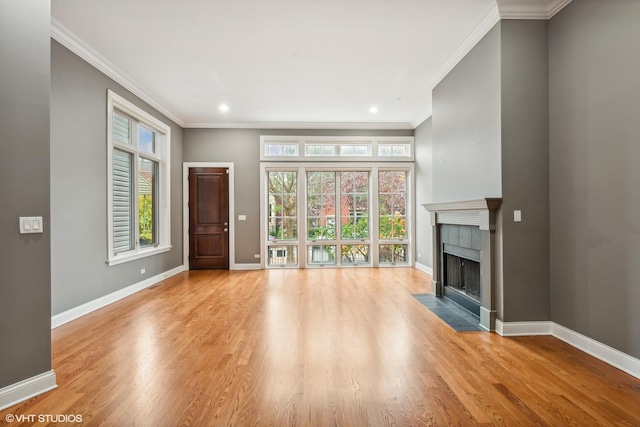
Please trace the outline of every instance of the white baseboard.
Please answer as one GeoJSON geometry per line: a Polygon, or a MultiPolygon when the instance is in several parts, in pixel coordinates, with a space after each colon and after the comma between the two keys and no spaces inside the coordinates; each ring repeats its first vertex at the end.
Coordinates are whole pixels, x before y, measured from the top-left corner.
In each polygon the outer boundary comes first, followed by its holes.
{"type": "Polygon", "coordinates": [[[499,320],[496,320],[496,333],[502,336],[525,336],[548,335],[552,335],[552,322],[548,321],[517,322],[503,322],[499,320]]]}
{"type": "Polygon", "coordinates": [[[0,389],[0,411],[19,403],[49,391],[57,388],[56,380],[56,376],[53,370],[52,370],[0,389]]]}
{"type": "Polygon", "coordinates": [[[549,321],[531,322],[503,322],[496,320],[496,333],[503,336],[551,335],[594,357],[619,369],[635,377],[640,379],[640,360],[586,336],[560,325],[549,321]]]}
{"type": "Polygon", "coordinates": [[[420,263],[416,262],[415,264],[415,268],[428,274],[432,276],[433,275],[433,271],[432,268],[420,263]]]}
{"type": "Polygon", "coordinates": [[[552,335],[561,340],[633,376],[640,379],[640,360],[604,344],[562,326],[554,323],[552,335]]]}
{"type": "Polygon", "coordinates": [[[112,293],[96,299],[53,316],[51,321],[52,329],[53,329],[80,317],[106,306],[151,286],[165,279],[184,271],[184,266],[181,265],[173,269],[149,278],[137,283],[112,293]]]}
{"type": "Polygon", "coordinates": [[[259,263],[237,263],[239,264],[235,264],[229,269],[234,270],[261,270],[262,268],[261,264],[259,263]]]}

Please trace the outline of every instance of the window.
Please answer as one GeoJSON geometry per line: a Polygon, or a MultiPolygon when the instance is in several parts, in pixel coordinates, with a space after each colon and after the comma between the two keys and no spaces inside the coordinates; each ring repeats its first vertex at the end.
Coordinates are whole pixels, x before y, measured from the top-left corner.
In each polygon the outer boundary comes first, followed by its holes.
{"type": "Polygon", "coordinates": [[[412,264],[412,230],[411,219],[414,215],[411,205],[412,191],[411,180],[413,165],[396,163],[360,164],[356,167],[342,163],[306,163],[302,162],[276,163],[262,162],[262,170],[264,194],[262,215],[264,219],[262,230],[266,247],[266,267],[295,267],[308,268],[331,267],[404,266],[412,264]]]}
{"type": "Polygon", "coordinates": [[[335,161],[339,162],[346,161],[366,162],[377,161],[414,161],[413,151],[414,137],[349,137],[327,136],[261,136],[261,161],[305,161],[324,162],[335,161]]]}
{"type": "Polygon", "coordinates": [[[388,170],[390,171],[380,171],[378,176],[379,234],[380,244],[379,249],[380,263],[397,264],[408,264],[408,248],[405,240],[408,236],[407,211],[407,171],[388,170]]]}
{"type": "Polygon", "coordinates": [[[113,265],[170,250],[169,185],[169,162],[170,128],[164,124],[116,94],[108,91],[108,128],[107,132],[108,160],[108,264],[113,265]]]}
{"type": "Polygon", "coordinates": [[[271,265],[298,265],[298,259],[296,242],[298,238],[297,202],[297,173],[289,171],[273,171],[268,173],[268,221],[269,237],[267,262],[271,265]]]}

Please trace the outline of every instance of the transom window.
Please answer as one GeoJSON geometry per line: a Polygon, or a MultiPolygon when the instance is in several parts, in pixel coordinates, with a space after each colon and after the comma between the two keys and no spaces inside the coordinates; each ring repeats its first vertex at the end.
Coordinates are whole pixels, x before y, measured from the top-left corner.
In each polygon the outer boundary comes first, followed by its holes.
{"type": "Polygon", "coordinates": [[[261,161],[274,161],[278,160],[289,161],[357,161],[361,162],[372,161],[389,160],[414,161],[413,149],[414,137],[324,137],[276,136],[261,136],[261,161]]]}
{"type": "Polygon", "coordinates": [[[112,265],[170,250],[169,185],[169,158],[170,128],[166,125],[113,92],[108,91],[108,129],[107,133],[108,157],[108,264],[112,265]]]}

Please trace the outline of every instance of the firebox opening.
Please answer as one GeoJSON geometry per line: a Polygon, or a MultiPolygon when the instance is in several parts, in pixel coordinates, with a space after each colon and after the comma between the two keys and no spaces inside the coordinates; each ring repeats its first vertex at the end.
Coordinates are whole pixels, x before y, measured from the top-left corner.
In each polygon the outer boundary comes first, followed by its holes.
{"type": "Polygon", "coordinates": [[[480,262],[447,253],[444,253],[444,295],[478,316],[480,315],[481,298],[480,289],[481,275],[480,262]]]}

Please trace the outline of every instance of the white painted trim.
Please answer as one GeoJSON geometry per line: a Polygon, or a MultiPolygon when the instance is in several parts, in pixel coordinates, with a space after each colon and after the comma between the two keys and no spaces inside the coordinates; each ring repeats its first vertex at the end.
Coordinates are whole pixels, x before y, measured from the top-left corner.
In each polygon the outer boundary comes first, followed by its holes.
{"type": "Polygon", "coordinates": [[[567,343],[580,350],[637,378],[640,378],[640,360],[586,336],[551,321],[513,322],[503,322],[496,319],[496,333],[502,336],[521,336],[550,335],[567,343]]]}
{"type": "Polygon", "coordinates": [[[640,378],[640,360],[604,344],[553,322],[552,333],[553,336],[617,368],[637,378],[640,378]]]}
{"type": "Polygon", "coordinates": [[[552,322],[546,321],[520,322],[503,322],[499,320],[496,320],[496,333],[502,336],[526,336],[547,335],[551,335],[552,330],[551,326],[552,322]]]}
{"type": "Polygon", "coordinates": [[[425,265],[421,263],[416,262],[415,264],[415,268],[432,276],[433,275],[433,271],[432,268],[425,265]]]}
{"type": "Polygon", "coordinates": [[[551,0],[550,4],[548,8],[548,19],[550,19],[558,13],[572,1],[573,0],[551,0]]]}
{"type": "Polygon", "coordinates": [[[415,136],[319,136],[315,135],[307,136],[283,135],[260,135],[260,162],[289,162],[344,163],[399,162],[413,162],[415,158],[415,136]],[[337,147],[351,144],[366,146],[369,152],[368,156],[343,156],[339,155],[325,156],[306,155],[306,148],[310,145],[324,145],[337,147]],[[297,144],[297,155],[285,156],[266,156],[266,144],[273,144],[280,145],[285,141],[291,145],[297,144]],[[379,149],[380,145],[409,145],[409,156],[387,156],[379,155],[379,149]]]}
{"type": "Polygon", "coordinates": [[[229,168],[229,263],[229,267],[232,271],[235,264],[235,190],[234,185],[235,179],[234,166],[234,162],[183,162],[183,256],[183,263],[185,270],[189,270],[189,199],[189,183],[188,179],[189,173],[189,168],[198,167],[229,168]]]}
{"type": "Polygon", "coordinates": [[[51,370],[35,376],[5,387],[0,390],[0,411],[54,389],[57,388],[55,371],[51,370]]]}
{"type": "Polygon", "coordinates": [[[501,19],[497,5],[495,4],[482,20],[479,25],[474,28],[434,76],[426,85],[426,90],[433,90],[473,48],[501,19]]]}
{"type": "Polygon", "coordinates": [[[573,0],[498,0],[497,3],[500,13],[500,17],[503,19],[541,20],[549,20],[573,0]]]}
{"type": "Polygon", "coordinates": [[[78,318],[122,299],[151,286],[165,279],[184,271],[184,267],[182,265],[119,290],[53,316],[51,322],[53,329],[78,318]]]}
{"type": "Polygon", "coordinates": [[[259,263],[237,263],[239,264],[235,264],[229,269],[234,270],[242,271],[255,270],[259,270],[263,269],[262,265],[259,263]]]}
{"type": "Polygon", "coordinates": [[[410,130],[414,129],[413,123],[403,122],[241,122],[219,123],[206,123],[189,122],[184,125],[185,128],[222,128],[245,129],[310,129],[308,130],[323,129],[354,130],[410,130]]]}
{"type": "MultiPolygon", "coordinates": [[[[171,127],[111,90],[107,90],[107,169],[108,173],[107,186],[108,193],[107,202],[107,250],[107,264],[111,266],[169,251],[171,247],[171,196],[170,192],[171,172],[171,127]],[[113,152],[115,148],[130,153],[133,157],[133,177],[138,175],[138,164],[137,159],[142,156],[149,158],[157,162],[159,166],[159,192],[160,203],[157,208],[159,217],[158,226],[159,238],[158,247],[140,248],[137,243],[131,251],[114,254],[113,213],[113,152]],[[143,152],[139,147],[115,142],[112,137],[113,117],[116,108],[144,125],[153,129],[158,138],[156,147],[158,152],[152,155],[143,152]]],[[[137,228],[138,216],[138,203],[134,203],[134,223],[137,228]]],[[[133,193],[136,200],[139,189],[137,177],[134,181],[133,193]]],[[[133,239],[137,242],[138,238],[137,231],[133,239]]]]}
{"type": "Polygon", "coordinates": [[[424,122],[432,116],[433,110],[432,112],[432,107],[428,107],[430,108],[421,115],[411,122],[411,125],[414,130],[418,127],[424,122]]]}
{"type": "Polygon", "coordinates": [[[156,100],[143,89],[141,85],[116,67],[85,43],[57,20],[53,18],[51,20],[51,37],[60,43],[97,69],[115,81],[180,126],[185,128],[185,121],[173,112],[156,100]]]}

